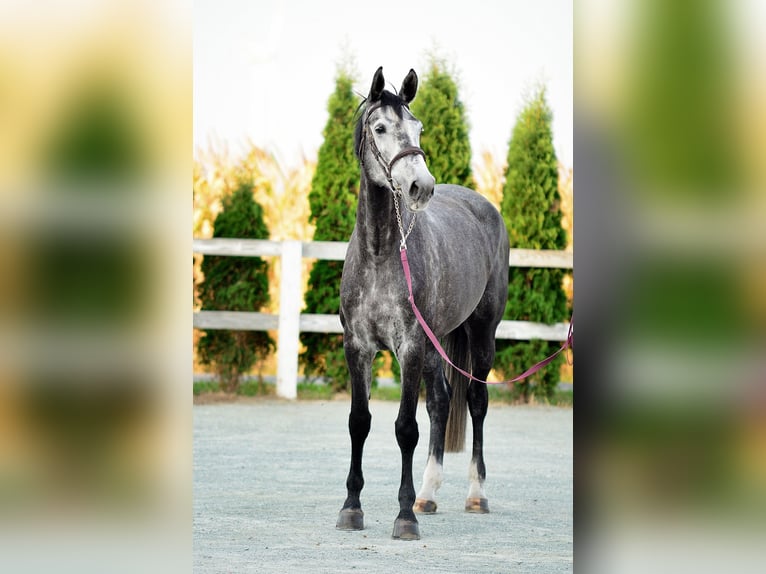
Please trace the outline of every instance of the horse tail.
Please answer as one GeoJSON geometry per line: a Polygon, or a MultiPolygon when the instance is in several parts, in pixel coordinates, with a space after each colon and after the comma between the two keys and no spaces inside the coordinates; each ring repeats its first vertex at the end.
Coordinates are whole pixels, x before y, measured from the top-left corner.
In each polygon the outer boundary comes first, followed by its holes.
{"type": "MultiPolygon", "coordinates": [[[[451,397],[445,437],[445,452],[460,452],[464,451],[466,430],[467,410],[467,395],[469,379],[445,362],[444,365],[448,382],[451,388],[451,397]]],[[[469,343],[465,329],[461,326],[447,335],[444,342],[445,351],[454,364],[465,371],[470,372],[471,358],[469,343]]]]}

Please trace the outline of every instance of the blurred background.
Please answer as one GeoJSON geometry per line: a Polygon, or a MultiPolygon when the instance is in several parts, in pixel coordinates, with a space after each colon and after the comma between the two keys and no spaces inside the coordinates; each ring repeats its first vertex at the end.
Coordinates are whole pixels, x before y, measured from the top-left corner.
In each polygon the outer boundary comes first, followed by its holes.
{"type": "Polygon", "coordinates": [[[577,230],[576,291],[579,397],[576,415],[576,538],[575,569],[584,572],[754,572],[763,569],[766,522],[766,257],[764,138],[766,131],[765,3],[742,1],[614,2],[591,0],[577,3],[575,14],[575,134],[577,230]]]}
{"type": "Polygon", "coordinates": [[[0,571],[7,572],[169,572],[190,570],[191,432],[190,368],[187,348],[191,330],[189,274],[190,270],[191,32],[190,4],[80,0],[67,2],[4,2],[0,8],[0,471],[0,571]]]}

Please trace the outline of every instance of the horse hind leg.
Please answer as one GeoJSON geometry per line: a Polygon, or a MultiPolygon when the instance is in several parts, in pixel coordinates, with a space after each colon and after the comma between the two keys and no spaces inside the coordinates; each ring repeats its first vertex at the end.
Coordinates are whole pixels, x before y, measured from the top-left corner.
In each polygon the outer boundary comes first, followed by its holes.
{"type": "MultiPolygon", "coordinates": [[[[465,507],[465,511],[473,513],[489,513],[488,501],[484,489],[484,484],[486,477],[486,469],[483,452],[483,427],[488,407],[488,392],[485,384],[472,381],[468,388],[468,408],[472,422],[473,439],[472,444],[472,455],[469,467],[469,487],[465,507]]],[[[475,377],[485,380],[492,366],[494,359],[494,329],[482,331],[485,336],[481,337],[474,337],[471,343],[472,370],[475,377]]]]}
{"type": "Polygon", "coordinates": [[[441,366],[441,360],[437,360],[435,368],[424,373],[426,388],[426,400],[430,423],[429,453],[426,467],[423,475],[422,486],[418,492],[414,506],[414,511],[423,514],[433,514],[437,511],[436,494],[443,481],[443,467],[444,445],[446,426],[449,411],[450,391],[441,366]]]}
{"type": "MultiPolygon", "coordinates": [[[[472,421],[473,436],[472,455],[469,465],[469,487],[465,505],[465,511],[475,513],[489,513],[488,501],[484,489],[484,484],[486,477],[486,468],[483,453],[483,425],[487,410],[488,396],[485,384],[473,382],[469,386],[468,394],[469,410],[472,421]]],[[[489,370],[477,376],[485,380],[489,370]]]]}

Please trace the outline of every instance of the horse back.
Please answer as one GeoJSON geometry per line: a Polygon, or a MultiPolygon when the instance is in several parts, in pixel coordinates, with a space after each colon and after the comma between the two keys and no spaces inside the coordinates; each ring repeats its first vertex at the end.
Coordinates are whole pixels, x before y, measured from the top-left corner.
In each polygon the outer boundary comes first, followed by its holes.
{"type": "Polygon", "coordinates": [[[457,185],[441,184],[436,186],[435,193],[427,209],[421,214],[413,232],[413,240],[408,241],[408,256],[413,268],[413,275],[421,279],[413,281],[416,300],[421,300],[425,309],[430,309],[431,320],[445,333],[464,320],[482,300],[488,308],[483,310],[497,320],[502,316],[507,291],[509,243],[505,225],[499,212],[488,200],[473,190],[457,185]]]}
{"type": "Polygon", "coordinates": [[[492,261],[493,268],[496,262],[507,267],[508,251],[508,234],[502,217],[497,209],[485,198],[475,191],[462,186],[450,184],[437,184],[433,199],[425,215],[430,216],[430,226],[442,234],[447,242],[456,245],[462,256],[467,255],[469,250],[476,255],[483,255],[492,261]]]}

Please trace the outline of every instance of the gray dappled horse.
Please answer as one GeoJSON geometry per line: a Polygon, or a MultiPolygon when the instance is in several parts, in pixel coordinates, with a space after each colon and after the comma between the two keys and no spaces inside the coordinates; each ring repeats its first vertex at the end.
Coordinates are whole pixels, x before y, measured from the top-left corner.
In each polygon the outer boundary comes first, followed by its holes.
{"type": "Polygon", "coordinates": [[[401,366],[401,402],[394,428],[402,459],[399,499],[400,510],[394,524],[393,539],[420,539],[416,512],[434,513],[437,507],[435,497],[443,476],[442,466],[445,443],[447,452],[463,450],[467,406],[472,418],[473,446],[466,511],[489,512],[483,485],[486,473],[483,457],[483,424],[489,400],[485,384],[472,382],[444,363],[412,312],[399,253],[406,245],[412,276],[414,299],[424,318],[457,367],[470,371],[477,378],[486,379],[495,358],[495,330],[503,315],[507,296],[509,249],[507,232],[499,212],[475,191],[456,185],[436,185],[418,143],[423,126],[407,108],[416,95],[418,80],[413,69],[406,75],[398,95],[387,91],[381,67],[375,73],[369,95],[363,103],[355,132],[355,150],[361,165],[361,179],[355,229],[351,237],[342,274],[340,318],[344,329],[344,350],[350,374],[352,391],[349,427],[352,448],[346,498],[337,522],[338,529],[359,530],[364,528],[360,497],[364,482],[362,470],[363,447],[371,425],[369,406],[372,361],[380,349],[392,350],[401,366]],[[425,381],[427,410],[430,418],[429,454],[421,489],[416,496],[412,474],[412,458],[419,436],[416,413],[421,378],[425,381]]]}

